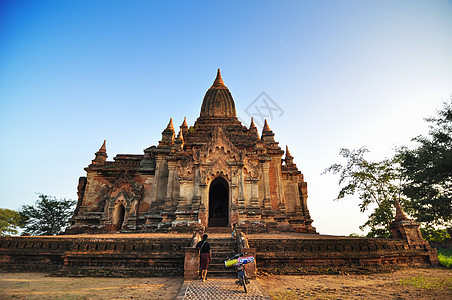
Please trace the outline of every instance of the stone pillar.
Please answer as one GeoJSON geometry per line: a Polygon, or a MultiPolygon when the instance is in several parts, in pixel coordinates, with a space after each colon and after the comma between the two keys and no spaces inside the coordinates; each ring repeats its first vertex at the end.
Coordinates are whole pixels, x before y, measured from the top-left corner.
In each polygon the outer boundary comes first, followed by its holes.
{"type": "MultiPolygon", "coordinates": [[[[199,183],[200,191],[200,198],[199,215],[199,219],[202,225],[206,227],[207,227],[208,217],[208,212],[206,208],[209,204],[208,193],[207,189],[207,185],[205,176],[200,176],[200,185],[199,183]]],[[[202,170],[200,170],[201,174],[202,170]]]]}
{"type": "Polygon", "coordinates": [[[198,210],[200,205],[200,178],[201,180],[200,175],[199,164],[195,164],[194,179],[193,188],[192,207],[193,210],[198,210]]]}
{"type": "Polygon", "coordinates": [[[184,280],[195,280],[199,278],[199,249],[190,247],[186,247],[185,250],[184,271],[184,280]]]}
{"type": "Polygon", "coordinates": [[[169,171],[168,178],[167,191],[165,201],[165,207],[166,209],[170,209],[173,207],[174,203],[173,196],[174,176],[176,168],[176,161],[168,161],[168,167],[169,171]]]}
{"type": "Polygon", "coordinates": [[[156,159],[156,166],[154,180],[154,189],[152,197],[152,201],[158,201],[159,181],[160,175],[160,171],[162,167],[163,161],[166,159],[162,156],[157,154],[156,159]]]}
{"type": "Polygon", "coordinates": [[[238,190],[239,192],[238,199],[237,203],[238,209],[244,209],[245,207],[244,185],[243,170],[243,164],[240,164],[238,170],[239,181],[238,184],[238,190]]]}
{"type": "Polygon", "coordinates": [[[263,173],[264,189],[264,193],[263,206],[264,210],[270,211],[271,209],[270,189],[269,176],[269,162],[261,162],[261,166],[263,173]]]}
{"type": "Polygon", "coordinates": [[[186,209],[187,207],[187,201],[186,194],[188,182],[187,180],[181,179],[180,182],[180,192],[177,204],[177,209],[179,210],[186,209]]]}
{"type": "Polygon", "coordinates": [[[250,208],[255,208],[259,209],[260,207],[258,197],[258,178],[251,178],[251,197],[250,208]]]}
{"type": "Polygon", "coordinates": [[[229,210],[229,225],[232,226],[232,224],[237,223],[239,219],[238,214],[238,208],[239,188],[239,184],[240,186],[238,175],[239,171],[237,165],[233,165],[232,167],[231,165],[231,175],[232,173],[230,184],[230,198],[231,200],[229,210]]]}

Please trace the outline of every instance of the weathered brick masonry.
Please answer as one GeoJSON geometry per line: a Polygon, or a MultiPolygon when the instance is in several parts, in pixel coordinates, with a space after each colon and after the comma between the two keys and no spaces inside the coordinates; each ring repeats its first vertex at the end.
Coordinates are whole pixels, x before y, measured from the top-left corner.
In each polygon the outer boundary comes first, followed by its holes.
{"type": "Polygon", "coordinates": [[[410,245],[405,241],[384,239],[332,237],[324,238],[320,235],[318,239],[281,239],[249,238],[249,244],[251,248],[255,248],[257,267],[262,270],[269,270],[280,269],[284,273],[290,273],[301,267],[315,267],[319,268],[337,266],[372,266],[394,264],[407,265],[414,264],[418,265],[427,264],[437,264],[437,259],[436,250],[431,248],[428,243],[422,244],[410,245]]]}
{"type": "Polygon", "coordinates": [[[177,238],[159,236],[142,238],[130,237],[72,237],[0,237],[0,268],[5,271],[57,271],[61,274],[78,275],[137,276],[183,276],[185,247],[190,246],[191,237],[177,238]]]}

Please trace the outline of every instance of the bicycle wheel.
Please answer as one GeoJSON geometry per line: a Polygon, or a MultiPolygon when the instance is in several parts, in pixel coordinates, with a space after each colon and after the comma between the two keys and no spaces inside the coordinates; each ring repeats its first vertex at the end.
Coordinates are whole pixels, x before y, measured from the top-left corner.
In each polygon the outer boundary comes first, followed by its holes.
{"type": "Polygon", "coordinates": [[[240,285],[243,285],[245,293],[247,293],[246,281],[245,280],[244,276],[241,276],[239,277],[240,285]]]}

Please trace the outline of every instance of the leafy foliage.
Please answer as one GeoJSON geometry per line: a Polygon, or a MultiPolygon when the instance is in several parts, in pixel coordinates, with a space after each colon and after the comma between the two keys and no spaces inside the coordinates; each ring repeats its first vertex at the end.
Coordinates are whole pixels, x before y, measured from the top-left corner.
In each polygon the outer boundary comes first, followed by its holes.
{"type": "Polygon", "coordinates": [[[430,225],[435,225],[450,226],[452,219],[452,95],[449,103],[444,103],[443,109],[437,112],[437,116],[426,119],[427,122],[431,123],[428,136],[419,136],[413,139],[418,144],[417,147],[411,150],[406,147],[399,149],[398,157],[401,163],[402,171],[406,176],[407,180],[404,185],[403,193],[411,199],[409,207],[417,221],[430,225]]]}
{"type": "Polygon", "coordinates": [[[0,236],[4,236],[13,235],[18,233],[18,228],[24,226],[23,219],[19,213],[13,210],[0,208],[0,236]]]}
{"type": "Polygon", "coordinates": [[[438,253],[438,259],[441,265],[442,265],[448,268],[452,268],[452,249],[439,248],[437,249],[438,253]]]}
{"type": "Polygon", "coordinates": [[[420,228],[421,232],[422,235],[425,240],[435,242],[441,242],[439,243],[445,242],[449,239],[451,238],[450,234],[447,229],[437,229],[432,226],[425,226],[427,227],[422,227],[420,228]]]}
{"type": "Polygon", "coordinates": [[[394,216],[394,202],[396,199],[401,200],[401,189],[402,177],[399,170],[397,158],[383,160],[379,162],[372,162],[365,159],[364,154],[370,150],[363,147],[357,150],[351,150],[344,148],[340,149],[340,155],[346,160],[346,164],[334,164],[324,170],[322,174],[328,173],[339,174],[340,178],[339,183],[342,187],[337,197],[337,200],[344,198],[349,195],[357,195],[361,201],[359,205],[361,212],[366,211],[373,202],[378,205],[370,215],[368,221],[360,227],[363,231],[365,227],[370,227],[369,237],[389,237],[390,233],[389,226],[394,216]]]}
{"type": "Polygon", "coordinates": [[[39,194],[39,198],[34,206],[30,205],[23,205],[20,212],[25,221],[25,232],[34,235],[55,235],[61,233],[69,224],[69,219],[71,218],[76,201],[71,200],[61,199],[57,200],[56,198],[47,195],[39,194]]]}

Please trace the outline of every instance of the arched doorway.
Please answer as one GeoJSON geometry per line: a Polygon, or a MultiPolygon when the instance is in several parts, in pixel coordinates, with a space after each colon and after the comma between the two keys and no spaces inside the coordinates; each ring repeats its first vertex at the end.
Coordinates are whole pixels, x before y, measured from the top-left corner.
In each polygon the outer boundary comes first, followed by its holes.
{"type": "Polygon", "coordinates": [[[117,204],[113,213],[113,224],[114,230],[118,231],[121,230],[122,225],[124,220],[125,213],[125,209],[123,204],[117,204]]]}
{"type": "Polygon", "coordinates": [[[229,189],[227,181],[221,177],[216,177],[210,185],[209,194],[209,214],[208,227],[228,227],[229,205],[229,189]]]}

